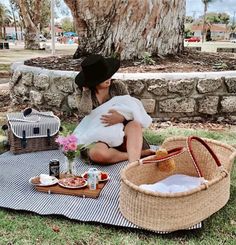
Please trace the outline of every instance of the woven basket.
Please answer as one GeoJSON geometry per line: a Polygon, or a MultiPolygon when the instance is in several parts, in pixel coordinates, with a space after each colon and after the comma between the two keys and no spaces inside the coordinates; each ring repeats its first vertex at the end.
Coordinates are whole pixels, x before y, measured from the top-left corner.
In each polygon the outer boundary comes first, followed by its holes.
{"type": "Polygon", "coordinates": [[[58,135],[58,133],[53,136],[49,139],[45,137],[27,139],[27,145],[26,147],[22,147],[22,143],[21,139],[17,137],[13,134],[12,130],[8,130],[8,139],[10,146],[10,151],[14,154],[18,154],[34,152],[41,151],[54,150],[59,149],[58,143],[55,142],[56,139],[58,135]]]}
{"type": "Polygon", "coordinates": [[[55,141],[58,135],[60,127],[60,119],[56,116],[51,111],[45,112],[41,112],[28,108],[21,112],[15,112],[7,114],[7,125],[3,125],[2,129],[8,131],[8,140],[10,147],[10,151],[14,154],[28,153],[32,152],[48,150],[54,150],[59,148],[59,145],[55,141]],[[24,113],[28,111],[33,112],[28,115],[24,113]]]}
{"type": "MultiPolygon", "coordinates": [[[[191,151],[187,150],[183,153],[175,156],[176,168],[172,173],[158,171],[157,163],[142,164],[138,161],[131,163],[121,172],[120,212],[130,221],[140,227],[155,231],[173,231],[182,229],[186,229],[200,222],[219,210],[227,203],[230,193],[230,173],[233,162],[236,156],[236,152],[234,148],[228,145],[212,140],[206,139],[202,140],[196,137],[189,139],[185,137],[175,137],[167,139],[161,147],[169,150],[182,147],[188,148],[189,143],[191,151]],[[153,192],[141,189],[138,185],[145,184],[153,184],[173,174],[182,174],[192,176],[202,176],[209,182],[191,190],[185,192],[173,193],[165,193],[153,192]],[[204,142],[207,144],[204,147],[204,142]]],[[[145,157],[141,162],[145,163],[145,157]]]]}

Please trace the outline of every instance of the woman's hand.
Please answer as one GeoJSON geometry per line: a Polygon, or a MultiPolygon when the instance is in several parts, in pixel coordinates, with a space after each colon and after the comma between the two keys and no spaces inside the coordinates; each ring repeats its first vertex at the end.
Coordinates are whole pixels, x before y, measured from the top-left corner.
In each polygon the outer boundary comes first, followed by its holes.
{"type": "Polygon", "coordinates": [[[125,119],[124,116],[119,113],[115,110],[112,109],[108,111],[108,114],[104,115],[102,115],[100,119],[103,124],[107,124],[104,126],[109,126],[119,123],[123,123],[125,119]]]}

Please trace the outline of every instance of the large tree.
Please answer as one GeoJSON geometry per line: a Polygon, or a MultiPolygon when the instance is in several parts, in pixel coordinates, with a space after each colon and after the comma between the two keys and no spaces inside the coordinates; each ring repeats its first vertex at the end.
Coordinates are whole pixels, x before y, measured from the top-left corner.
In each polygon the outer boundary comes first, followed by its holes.
{"type": "Polygon", "coordinates": [[[13,3],[14,1],[17,7],[18,5],[20,15],[23,22],[25,33],[25,49],[39,49],[39,39],[37,38],[40,32],[46,23],[48,26],[50,15],[50,1],[48,0],[13,0],[13,3]]]}
{"type": "Polygon", "coordinates": [[[183,50],[184,27],[185,7],[185,0],[96,0],[91,0],[87,1],[79,0],[64,0],[70,9],[74,19],[76,30],[79,36],[79,45],[78,54],[83,55],[87,53],[102,53],[108,56],[118,53],[122,59],[129,59],[143,56],[144,51],[154,55],[158,55],[175,54],[183,50]]]}

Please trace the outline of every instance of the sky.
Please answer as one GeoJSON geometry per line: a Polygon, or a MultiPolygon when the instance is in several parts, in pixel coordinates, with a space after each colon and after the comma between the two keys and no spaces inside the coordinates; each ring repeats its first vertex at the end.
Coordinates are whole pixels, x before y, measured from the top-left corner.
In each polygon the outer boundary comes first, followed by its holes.
{"type": "MultiPolygon", "coordinates": [[[[61,2],[61,10],[59,10],[56,6],[55,8],[56,18],[61,19],[61,18],[71,16],[70,11],[66,4],[62,1],[61,2]]],[[[10,7],[9,0],[0,0],[0,3],[4,4],[10,11],[10,7]]],[[[54,2],[56,2],[55,0],[54,2]]]]}
{"type": "MultiPolygon", "coordinates": [[[[231,17],[232,18],[235,11],[235,19],[236,17],[236,0],[215,0],[213,3],[209,4],[208,11],[209,12],[224,12],[228,13],[231,17]]],[[[202,0],[186,0],[186,15],[192,16],[194,17],[198,17],[203,14],[204,7],[202,3],[202,0]]],[[[7,0],[0,0],[0,3],[4,3],[7,6],[9,6],[9,1],[7,0]]],[[[59,16],[57,17],[62,17],[62,14],[58,13],[59,16]]],[[[63,7],[67,8],[66,5],[63,7]]]]}
{"type": "MultiPolygon", "coordinates": [[[[231,16],[232,19],[235,10],[235,19],[236,17],[236,0],[215,0],[214,2],[209,4],[208,8],[208,12],[225,12],[231,16]]],[[[203,15],[204,7],[204,6],[201,0],[186,0],[186,15],[198,17],[201,15],[203,15]]]]}

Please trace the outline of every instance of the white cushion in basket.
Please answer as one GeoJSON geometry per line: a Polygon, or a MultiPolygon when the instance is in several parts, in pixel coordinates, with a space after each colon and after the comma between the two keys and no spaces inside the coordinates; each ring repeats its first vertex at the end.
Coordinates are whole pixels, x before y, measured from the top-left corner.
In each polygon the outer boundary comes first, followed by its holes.
{"type": "Polygon", "coordinates": [[[188,191],[197,187],[207,182],[203,177],[194,177],[181,174],[175,174],[153,184],[144,184],[140,185],[141,188],[147,190],[155,192],[168,193],[175,193],[188,191]]]}

